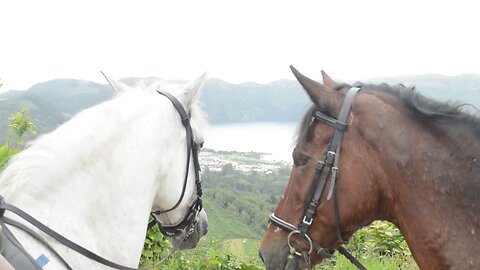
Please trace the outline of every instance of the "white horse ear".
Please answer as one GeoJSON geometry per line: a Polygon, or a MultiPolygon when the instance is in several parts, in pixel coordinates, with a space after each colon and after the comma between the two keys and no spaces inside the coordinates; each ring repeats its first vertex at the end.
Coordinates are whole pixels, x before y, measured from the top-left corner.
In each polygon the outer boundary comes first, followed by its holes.
{"type": "Polygon", "coordinates": [[[182,94],[180,96],[181,101],[184,105],[186,108],[190,108],[190,106],[198,100],[200,95],[201,90],[205,82],[207,77],[207,73],[205,73],[195,80],[191,81],[184,89],[182,94]]]}
{"type": "Polygon", "coordinates": [[[100,71],[107,81],[112,88],[117,94],[124,91],[129,88],[128,86],[118,81],[112,79],[106,76],[104,72],[102,71],[100,71]]]}

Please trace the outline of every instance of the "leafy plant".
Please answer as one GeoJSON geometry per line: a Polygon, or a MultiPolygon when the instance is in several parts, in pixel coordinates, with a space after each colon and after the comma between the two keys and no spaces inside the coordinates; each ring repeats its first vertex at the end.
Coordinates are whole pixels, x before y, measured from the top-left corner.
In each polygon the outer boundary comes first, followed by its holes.
{"type": "Polygon", "coordinates": [[[31,135],[36,134],[36,127],[34,123],[30,119],[28,115],[28,109],[24,109],[21,111],[13,114],[9,116],[10,125],[9,126],[9,130],[7,134],[5,142],[0,146],[0,171],[4,167],[9,158],[20,151],[23,144],[23,140],[26,135],[31,135]]]}
{"type": "MultiPolygon", "coordinates": [[[[250,262],[223,250],[220,241],[214,240],[206,241],[202,240],[202,244],[195,249],[183,251],[177,251],[160,265],[158,269],[169,270],[184,270],[199,269],[211,270],[215,269],[222,270],[258,270],[264,268],[259,263],[254,261],[250,262]]],[[[147,235],[145,246],[141,259],[141,266],[143,267],[151,265],[161,260],[168,254],[171,247],[167,240],[156,230],[150,230],[147,235]]]]}
{"type": "Polygon", "coordinates": [[[10,126],[9,124],[10,130],[7,136],[7,141],[12,138],[15,140],[16,147],[20,147],[23,143],[23,136],[30,134],[36,134],[36,127],[34,123],[30,119],[28,115],[28,109],[24,108],[22,111],[14,113],[9,116],[10,126]]]}
{"type": "Polygon", "coordinates": [[[391,256],[410,257],[411,253],[399,229],[392,223],[384,221],[374,221],[372,224],[356,232],[352,238],[348,247],[357,254],[364,257],[370,256],[374,254],[381,256],[391,256]]]}

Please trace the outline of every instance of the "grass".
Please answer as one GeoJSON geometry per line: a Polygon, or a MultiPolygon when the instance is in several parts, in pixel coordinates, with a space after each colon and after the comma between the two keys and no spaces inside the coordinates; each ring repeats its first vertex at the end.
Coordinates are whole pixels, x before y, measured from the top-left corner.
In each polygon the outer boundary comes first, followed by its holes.
{"type": "Polygon", "coordinates": [[[209,218],[209,231],[207,235],[208,239],[226,239],[247,237],[251,238],[255,238],[256,236],[252,230],[236,216],[223,208],[219,207],[214,207],[209,199],[205,198],[204,202],[204,206],[208,214],[209,218]]]}
{"type": "MultiPolygon", "coordinates": [[[[419,269],[414,260],[410,257],[407,257],[375,256],[367,258],[357,258],[368,270],[417,270],[419,269]]],[[[235,255],[241,260],[246,260],[252,262],[261,267],[261,263],[257,257],[259,244],[257,240],[253,239],[245,239],[240,238],[236,239],[229,239],[224,241],[222,247],[224,250],[235,255]]],[[[345,270],[358,270],[358,268],[342,255],[338,253],[336,253],[333,259],[323,262],[314,269],[323,270],[334,270],[338,269],[345,270]]]]}
{"type": "Polygon", "coordinates": [[[244,239],[228,239],[223,242],[223,247],[230,252],[236,255],[236,256],[243,257],[245,256],[245,251],[243,243],[244,239]]]}
{"type": "MultiPolygon", "coordinates": [[[[363,266],[370,270],[417,270],[419,269],[414,260],[410,258],[405,258],[385,256],[384,257],[377,256],[369,258],[364,259],[360,258],[356,258],[361,262],[363,266]]],[[[329,261],[322,262],[322,264],[317,266],[316,269],[327,270],[335,269],[348,270],[358,270],[358,268],[347,259],[343,255],[336,253],[333,259],[329,261]]]]}
{"type": "Polygon", "coordinates": [[[245,240],[247,241],[243,242],[244,254],[246,254],[248,256],[252,256],[257,257],[258,255],[259,244],[258,240],[251,239],[247,239],[245,240]]]}
{"type": "Polygon", "coordinates": [[[249,258],[258,256],[258,251],[259,245],[258,240],[252,239],[247,239],[241,238],[243,239],[228,239],[223,242],[223,247],[230,252],[236,256],[244,258],[249,258]]]}

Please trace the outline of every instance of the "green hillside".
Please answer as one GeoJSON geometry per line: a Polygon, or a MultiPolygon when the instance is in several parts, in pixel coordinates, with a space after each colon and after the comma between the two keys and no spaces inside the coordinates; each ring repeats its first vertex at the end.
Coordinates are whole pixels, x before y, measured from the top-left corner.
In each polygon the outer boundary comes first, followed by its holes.
{"type": "MultiPolygon", "coordinates": [[[[233,84],[217,79],[209,79],[206,83],[200,99],[211,124],[247,122],[298,122],[310,102],[306,94],[300,89],[300,85],[295,80],[281,80],[266,84],[249,83],[233,84]]],[[[81,110],[99,103],[112,97],[113,92],[107,84],[99,84],[87,81],[68,79],[58,79],[37,84],[25,91],[11,91],[0,95],[0,138],[2,138],[7,125],[6,118],[11,114],[20,110],[25,107],[29,108],[40,133],[50,131],[68,119],[81,110]]],[[[384,82],[392,84],[402,83],[408,86],[415,85],[417,91],[429,97],[442,101],[450,100],[470,103],[480,108],[480,75],[468,74],[456,76],[431,75],[406,76],[374,79],[368,81],[377,83],[384,82]]],[[[152,77],[146,78],[126,78],[121,81],[131,85],[149,85],[157,82],[158,84],[181,85],[186,81],[167,81],[152,77]]]]}
{"type": "Polygon", "coordinates": [[[248,225],[244,223],[238,215],[231,213],[220,205],[211,200],[207,193],[206,193],[204,206],[208,214],[209,224],[209,230],[208,237],[215,240],[224,240],[234,238],[240,238],[259,239],[258,234],[253,231],[248,225]]]}
{"type": "Polygon", "coordinates": [[[227,163],[220,168],[203,166],[202,177],[204,189],[205,208],[209,217],[209,238],[217,240],[223,240],[236,238],[259,239],[266,229],[268,215],[273,211],[278,199],[282,195],[290,174],[290,165],[284,162],[274,162],[263,160],[261,155],[257,153],[246,153],[217,151],[207,150],[201,152],[200,159],[202,164],[208,164],[208,159],[234,160],[240,164],[246,164],[260,169],[254,170],[236,170],[231,163],[227,163]],[[266,170],[261,167],[274,168],[266,170]]]}
{"type": "Polygon", "coordinates": [[[87,81],[67,79],[59,79],[37,84],[26,91],[10,91],[0,95],[0,138],[4,138],[8,124],[7,120],[9,115],[15,112],[20,111],[24,108],[28,108],[33,121],[36,125],[39,133],[44,133],[52,130],[69,119],[75,114],[84,109],[90,107],[110,98],[113,96],[113,92],[108,86],[87,81]]]}

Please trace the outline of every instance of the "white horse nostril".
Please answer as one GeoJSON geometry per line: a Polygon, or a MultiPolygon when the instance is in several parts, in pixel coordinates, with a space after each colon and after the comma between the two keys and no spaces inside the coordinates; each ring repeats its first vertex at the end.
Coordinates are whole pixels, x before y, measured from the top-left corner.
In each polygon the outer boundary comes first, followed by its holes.
{"type": "Polygon", "coordinates": [[[199,221],[199,231],[201,235],[202,236],[206,235],[208,231],[208,222],[204,220],[203,219],[200,223],[199,221]]]}

